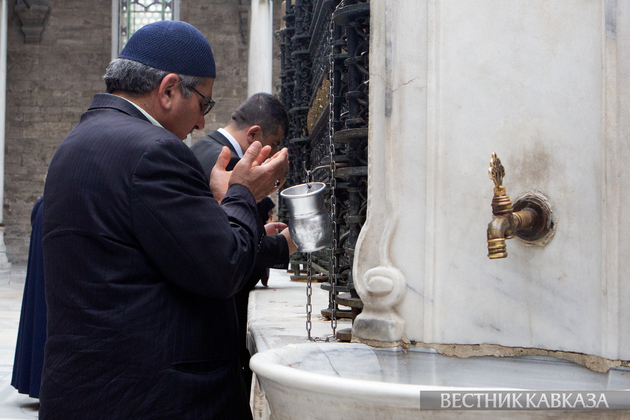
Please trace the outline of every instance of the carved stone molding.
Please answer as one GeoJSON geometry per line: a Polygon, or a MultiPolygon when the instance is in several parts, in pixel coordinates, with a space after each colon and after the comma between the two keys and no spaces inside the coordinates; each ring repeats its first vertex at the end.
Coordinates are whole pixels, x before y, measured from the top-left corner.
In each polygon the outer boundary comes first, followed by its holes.
{"type": "Polygon", "coordinates": [[[360,340],[369,340],[389,342],[395,342],[403,339],[405,321],[396,311],[395,306],[400,303],[406,292],[406,279],[402,272],[393,266],[378,266],[368,270],[361,279],[356,279],[355,285],[363,302],[363,311],[356,318],[353,325],[353,336],[360,340]]]}
{"type": "Polygon", "coordinates": [[[48,0],[17,0],[14,9],[20,19],[22,26],[22,30],[25,36],[25,43],[39,43],[41,40],[41,35],[44,29],[44,21],[50,9],[49,2],[48,0]]]}

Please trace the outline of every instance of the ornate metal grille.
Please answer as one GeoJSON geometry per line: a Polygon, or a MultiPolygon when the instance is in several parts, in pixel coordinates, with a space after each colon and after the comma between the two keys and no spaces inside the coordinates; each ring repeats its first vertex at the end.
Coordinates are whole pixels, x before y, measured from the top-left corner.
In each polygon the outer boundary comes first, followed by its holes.
{"type": "MultiPolygon", "coordinates": [[[[335,218],[332,249],[315,252],[310,257],[313,269],[329,281],[321,286],[330,292],[329,307],[322,310],[323,316],[354,317],[361,306],[352,282],[352,267],[355,246],[359,232],[365,220],[367,204],[367,147],[368,105],[369,3],[365,0],[287,0],[285,17],[286,27],[277,33],[281,49],[281,99],[290,113],[290,132],[286,143],[291,157],[289,173],[285,187],[305,182],[307,171],[322,166],[334,167],[334,179],[330,179],[332,170],[314,171],[311,175],[311,181],[319,181],[334,186],[335,218]],[[353,310],[336,309],[338,303],[351,306],[353,310]],[[334,132],[334,142],[331,148],[329,135],[334,132]],[[336,287],[331,286],[331,279],[336,279],[336,287]],[[330,128],[329,116],[333,117],[330,128]],[[331,76],[333,82],[330,96],[331,76]]],[[[291,268],[298,277],[304,272],[300,268],[308,262],[306,255],[294,254],[291,268]]],[[[279,212],[281,218],[287,219],[286,210],[281,201],[279,212]]]]}
{"type": "Polygon", "coordinates": [[[175,0],[120,0],[119,12],[120,14],[119,23],[119,51],[123,51],[122,50],[133,33],[143,26],[150,23],[163,20],[175,20],[175,0]]]}

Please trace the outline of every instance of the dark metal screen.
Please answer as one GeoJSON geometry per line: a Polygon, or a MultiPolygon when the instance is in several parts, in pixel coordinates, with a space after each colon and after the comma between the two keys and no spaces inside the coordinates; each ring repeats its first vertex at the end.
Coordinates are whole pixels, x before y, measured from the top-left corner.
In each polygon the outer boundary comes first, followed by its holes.
{"type": "MultiPolygon", "coordinates": [[[[355,312],[341,307],[335,311],[337,317],[353,317],[361,303],[353,287],[352,266],[356,241],[366,216],[367,196],[368,104],[369,2],[355,0],[287,0],[284,19],[286,26],[277,33],[281,49],[281,99],[290,113],[290,131],[285,144],[290,153],[290,168],[285,187],[306,182],[307,171],[323,165],[330,166],[331,161],[329,129],[330,107],[333,107],[334,148],[336,216],[336,226],[333,244],[334,250],[325,250],[314,253],[312,259],[314,270],[320,273],[322,279],[330,280],[336,276],[337,284],[334,297],[329,282],[321,286],[331,292],[329,307],[321,312],[329,317],[336,302],[354,301],[355,312]],[[331,73],[333,80],[333,96],[329,95],[331,73]],[[336,255],[336,264],[331,264],[331,255],[336,255]]],[[[298,277],[304,272],[300,269],[306,262],[306,255],[297,253],[293,255],[291,268],[298,277]]],[[[331,184],[331,170],[317,170],[312,173],[312,180],[331,184]]],[[[279,209],[280,219],[288,219],[282,200],[279,209]]]]}

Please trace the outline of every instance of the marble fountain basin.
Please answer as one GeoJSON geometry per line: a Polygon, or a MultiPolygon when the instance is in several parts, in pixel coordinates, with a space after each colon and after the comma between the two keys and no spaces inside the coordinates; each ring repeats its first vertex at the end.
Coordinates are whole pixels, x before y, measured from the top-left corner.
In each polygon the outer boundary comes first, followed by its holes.
{"type": "Polygon", "coordinates": [[[422,410],[420,394],[427,395],[426,391],[444,391],[466,393],[497,391],[507,392],[516,391],[600,391],[630,389],[630,369],[612,369],[607,373],[598,373],[576,364],[548,357],[533,356],[513,357],[473,357],[464,359],[440,355],[433,349],[414,347],[404,351],[400,348],[375,348],[356,343],[302,343],[269,350],[253,355],[249,365],[256,374],[270,407],[272,419],[312,420],[321,419],[365,420],[370,419],[500,419],[513,418],[517,419],[560,418],[585,419],[599,418],[614,419],[630,418],[630,411],[608,410],[427,410],[427,403],[422,410]]]}

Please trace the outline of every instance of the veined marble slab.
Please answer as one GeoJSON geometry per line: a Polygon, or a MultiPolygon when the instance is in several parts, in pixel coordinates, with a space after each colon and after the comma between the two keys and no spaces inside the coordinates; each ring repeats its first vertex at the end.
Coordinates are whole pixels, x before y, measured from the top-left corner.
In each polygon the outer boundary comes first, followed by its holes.
{"type": "Polygon", "coordinates": [[[355,325],[355,337],[388,341],[403,338],[427,343],[490,344],[585,353],[612,359],[630,360],[630,323],[624,322],[630,306],[630,247],[628,243],[630,186],[628,138],[630,134],[630,3],[625,1],[537,0],[430,0],[375,0],[371,1],[369,194],[368,217],[357,246],[354,270],[357,288],[367,307],[355,325]],[[557,230],[547,247],[525,246],[514,239],[507,242],[508,259],[487,259],[486,230],[491,219],[492,184],[487,173],[491,152],[496,152],[506,168],[504,184],[513,202],[525,192],[542,191],[550,200],[557,230]]]}

